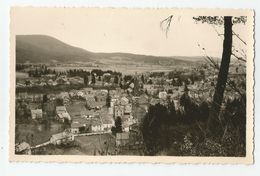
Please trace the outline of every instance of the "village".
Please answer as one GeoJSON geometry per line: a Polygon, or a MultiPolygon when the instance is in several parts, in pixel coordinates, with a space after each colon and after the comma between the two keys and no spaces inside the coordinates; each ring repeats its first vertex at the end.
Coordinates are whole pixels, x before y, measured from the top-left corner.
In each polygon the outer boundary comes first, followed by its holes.
{"type": "MultiPolygon", "coordinates": [[[[160,104],[165,105],[173,101],[176,110],[184,111],[183,106],[180,105],[180,98],[186,91],[194,101],[200,102],[204,101],[208,102],[212,101],[214,86],[214,81],[217,79],[208,70],[206,65],[199,67],[193,67],[176,70],[173,72],[165,72],[137,73],[133,75],[126,75],[116,72],[108,72],[96,70],[90,73],[80,70],[75,72],[74,76],[69,76],[70,70],[66,73],[61,74],[54,71],[50,74],[40,74],[40,68],[47,70],[46,66],[39,66],[37,75],[33,75],[33,71],[29,71],[30,76],[23,79],[17,79],[16,86],[23,91],[16,91],[16,124],[18,129],[20,124],[27,123],[35,125],[51,126],[51,124],[59,125],[59,128],[55,127],[52,132],[48,131],[45,136],[40,131],[42,138],[38,138],[34,132],[29,132],[23,129],[19,131],[19,135],[16,139],[16,154],[41,154],[48,151],[48,145],[57,146],[58,148],[75,147],[79,148],[79,151],[89,155],[106,155],[133,154],[142,155],[143,145],[142,135],[140,129],[143,118],[148,111],[150,105],[160,104]],[[28,93],[26,89],[35,89],[36,91],[28,93]],[[56,88],[55,92],[49,90],[56,88]]],[[[231,92],[229,97],[235,97],[231,92]]],[[[238,74],[236,69],[233,74],[238,74]]]]}

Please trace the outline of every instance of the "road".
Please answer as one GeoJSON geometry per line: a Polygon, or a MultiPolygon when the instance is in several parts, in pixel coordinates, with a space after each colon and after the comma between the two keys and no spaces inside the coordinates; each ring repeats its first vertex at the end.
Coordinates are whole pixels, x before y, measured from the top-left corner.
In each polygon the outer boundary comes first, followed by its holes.
{"type": "MultiPolygon", "coordinates": [[[[84,136],[100,135],[103,134],[111,134],[111,131],[103,131],[105,132],[100,132],[88,133],[74,134],[73,133],[73,137],[84,136]]],[[[45,142],[41,144],[39,144],[35,146],[30,147],[30,149],[35,149],[41,147],[46,146],[52,143],[50,141],[46,141],[48,142],[45,142]]]]}

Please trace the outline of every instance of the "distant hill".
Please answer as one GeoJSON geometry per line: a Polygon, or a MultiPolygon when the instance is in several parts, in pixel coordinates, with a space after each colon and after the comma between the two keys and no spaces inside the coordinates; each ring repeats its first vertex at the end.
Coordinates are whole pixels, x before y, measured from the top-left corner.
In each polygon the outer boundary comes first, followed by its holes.
{"type": "Polygon", "coordinates": [[[95,62],[108,64],[115,63],[132,63],[138,62],[150,64],[167,64],[176,65],[191,64],[191,62],[198,62],[199,60],[203,61],[203,57],[195,57],[193,61],[191,57],[164,57],[144,55],[133,54],[127,53],[95,53],[76,47],[67,44],[55,38],[49,36],[43,35],[16,35],[16,62],[19,63],[31,62],[32,63],[43,63],[58,62],[63,63],[86,62],[95,62]]]}
{"type": "Polygon", "coordinates": [[[91,56],[93,53],[87,51],[80,48],[74,47],[60,41],[52,37],[43,35],[17,35],[16,38],[16,59],[18,63],[22,63],[28,61],[34,63],[44,63],[53,61],[64,62],[71,62],[72,60],[81,61],[91,61],[91,56]]]}

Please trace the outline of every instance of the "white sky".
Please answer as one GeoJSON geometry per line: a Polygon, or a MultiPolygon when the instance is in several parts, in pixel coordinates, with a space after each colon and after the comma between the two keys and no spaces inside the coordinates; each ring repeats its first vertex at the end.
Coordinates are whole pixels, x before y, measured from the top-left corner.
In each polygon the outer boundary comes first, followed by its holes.
{"type": "MultiPolygon", "coordinates": [[[[94,52],[124,52],[140,54],[167,56],[198,56],[204,54],[198,47],[198,42],[203,47],[205,47],[208,55],[212,56],[221,57],[223,41],[217,34],[212,26],[207,24],[196,24],[192,18],[193,16],[202,15],[199,11],[184,11],[173,9],[155,10],[157,9],[149,10],[106,9],[70,8],[17,8],[12,10],[11,26],[14,34],[42,34],[52,36],[68,44],[82,48],[94,52]],[[175,15],[174,16],[167,39],[164,31],[160,30],[160,21],[171,15],[175,15]]],[[[236,25],[232,27],[245,41],[246,39],[248,30],[246,25],[236,25]]],[[[239,48],[244,45],[235,38],[233,44],[239,48]]],[[[223,26],[215,28],[222,34],[223,26]]],[[[206,15],[214,15],[209,9],[206,15]]]]}

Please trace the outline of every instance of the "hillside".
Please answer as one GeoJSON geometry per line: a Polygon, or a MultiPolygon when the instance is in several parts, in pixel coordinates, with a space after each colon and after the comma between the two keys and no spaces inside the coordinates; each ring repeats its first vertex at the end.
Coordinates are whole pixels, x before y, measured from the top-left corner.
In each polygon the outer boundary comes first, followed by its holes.
{"type": "Polygon", "coordinates": [[[60,41],[52,37],[43,35],[17,35],[16,38],[16,59],[18,63],[22,63],[28,61],[34,63],[43,63],[55,61],[62,62],[71,62],[71,60],[82,61],[91,61],[91,59],[92,53],[87,51],[80,48],[74,47],[60,41]]]}
{"type": "MultiPolygon", "coordinates": [[[[164,57],[144,55],[133,54],[127,53],[95,53],[79,48],[69,45],[59,40],[49,36],[43,35],[16,35],[16,59],[17,63],[31,62],[32,63],[43,63],[58,62],[62,63],[85,62],[96,62],[105,64],[122,63],[127,63],[125,64],[134,63],[157,64],[176,65],[191,64],[191,62],[198,62],[198,58],[194,59],[194,61],[191,59],[187,59],[187,57],[164,57]]],[[[199,60],[203,60],[202,58],[199,60]]]]}

